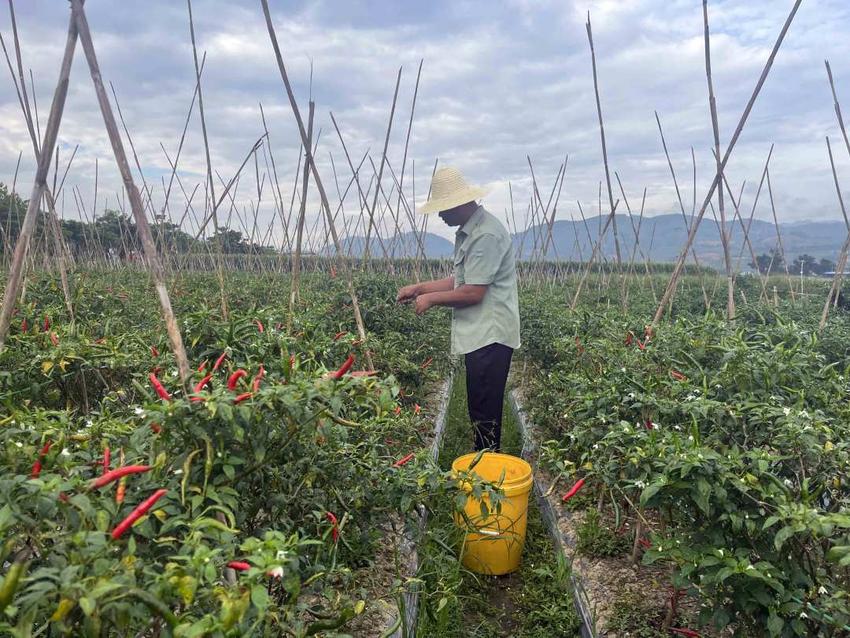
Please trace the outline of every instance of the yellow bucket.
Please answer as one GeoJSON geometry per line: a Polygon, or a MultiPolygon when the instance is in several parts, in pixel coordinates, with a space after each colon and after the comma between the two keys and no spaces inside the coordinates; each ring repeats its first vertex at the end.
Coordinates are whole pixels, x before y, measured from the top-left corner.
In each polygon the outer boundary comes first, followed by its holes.
{"type": "MultiPolygon", "coordinates": [[[[465,567],[478,573],[493,575],[503,575],[514,571],[519,567],[526,534],[528,497],[533,482],[531,466],[524,460],[507,454],[486,452],[471,471],[482,479],[497,484],[504,472],[504,479],[500,486],[504,493],[499,514],[492,509],[486,495],[481,499],[469,495],[463,510],[476,529],[476,532],[467,532],[462,553],[462,562],[465,567]],[[488,506],[488,513],[485,517],[481,511],[481,500],[488,506]]],[[[457,458],[452,464],[454,474],[468,470],[478,453],[470,453],[457,458]]],[[[458,527],[467,528],[467,524],[460,515],[455,515],[458,527]]],[[[465,481],[462,487],[469,493],[473,487],[465,481]]]]}

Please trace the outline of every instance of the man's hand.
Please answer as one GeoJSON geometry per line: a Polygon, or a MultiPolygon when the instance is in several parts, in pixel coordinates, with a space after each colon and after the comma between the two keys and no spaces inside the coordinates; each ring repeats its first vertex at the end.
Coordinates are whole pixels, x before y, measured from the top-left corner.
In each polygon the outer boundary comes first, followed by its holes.
{"type": "Polygon", "coordinates": [[[398,290],[396,301],[400,303],[407,303],[416,299],[419,293],[418,290],[418,284],[412,284],[403,287],[398,290]]]}
{"type": "Polygon", "coordinates": [[[430,299],[431,295],[427,294],[425,295],[421,295],[416,297],[414,303],[414,310],[417,315],[422,315],[430,309],[434,305],[430,299]]]}

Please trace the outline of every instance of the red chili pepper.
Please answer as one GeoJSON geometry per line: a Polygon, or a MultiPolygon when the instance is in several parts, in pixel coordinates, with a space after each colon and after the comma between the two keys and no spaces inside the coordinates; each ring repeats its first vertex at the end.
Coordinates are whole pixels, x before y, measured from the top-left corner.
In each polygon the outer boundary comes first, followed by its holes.
{"type": "Polygon", "coordinates": [[[54,332],[50,332],[49,337],[54,347],[56,347],[59,345],[59,341],[58,337],[54,332]]]}
{"type": "Polygon", "coordinates": [[[103,474],[105,474],[109,471],[111,456],[110,448],[107,445],[104,450],[102,463],[103,467],[103,474]]]}
{"type": "Polygon", "coordinates": [[[670,376],[674,379],[678,381],[685,381],[688,379],[687,378],[684,374],[674,369],[670,371],[670,376]]]}
{"type": "Polygon", "coordinates": [[[126,487],[126,478],[119,479],[119,482],[116,491],[115,499],[117,504],[123,503],[125,497],[126,487]]]}
{"type": "Polygon", "coordinates": [[[32,467],[31,474],[31,478],[39,478],[42,468],[42,462],[48,453],[52,444],[52,440],[47,440],[40,450],[37,459],[34,463],[32,467]]]}
{"type": "Polygon", "coordinates": [[[419,415],[421,411],[421,406],[418,404],[414,404],[414,413],[415,415],[419,415]]]}
{"type": "Polygon", "coordinates": [[[235,397],[233,402],[234,404],[238,404],[252,397],[254,393],[250,392],[246,392],[241,394],[240,394],[235,397]]]}
{"type": "Polygon", "coordinates": [[[355,358],[353,354],[350,354],[342,366],[331,374],[331,378],[335,379],[339,379],[348,372],[355,362],[355,358]]]}
{"type": "Polygon", "coordinates": [[[230,390],[234,390],[239,380],[243,377],[247,376],[247,372],[243,369],[238,369],[232,374],[230,376],[227,383],[227,388],[230,390]]]}
{"type": "Polygon", "coordinates": [[[249,563],[242,561],[231,561],[227,563],[227,567],[233,569],[237,571],[248,571],[251,567],[249,563]]]}
{"type": "Polygon", "coordinates": [[[224,361],[227,356],[227,352],[225,350],[217,359],[213,367],[213,371],[217,371],[224,361]]]}
{"type": "Polygon", "coordinates": [[[261,321],[257,319],[254,320],[254,321],[257,327],[257,329],[259,333],[263,333],[264,331],[264,327],[261,321]]]}
{"type": "Polygon", "coordinates": [[[150,346],[151,355],[156,358],[160,356],[160,354],[156,346],[152,345],[153,346],[150,346]]]}
{"type": "Polygon", "coordinates": [[[393,463],[392,467],[399,468],[403,466],[413,459],[415,455],[414,453],[410,453],[397,461],[393,463]]]}
{"type": "Polygon", "coordinates": [[[421,369],[425,369],[429,367],[433,361],[433,357],[428,357],[425,361],[421,366],[421,369]]]}
{"type": "Polygon", "coordinates": [[[203,388],[209,383],[213,375],[209,373],[194,386],[193,391],[195,394],[200,393],[203,388]]]}
{"type": "Polygon", "coordinates": [[[646,350],[646,342],[642,342],[639,338],[636,342],[638,346],[639,350],[644,351],[646,350]]]}
{"type": "Polygon", "coordinates": [[[647,419],[645,422],[645,428],[648,430],[653,430],[654,428],[654,424],[651,419],[647,419]]]}
{"type": "Polygon", "coordinates": [[[199,372],[203,372],[208,364],[208,360],[206,359],[198,366],[197,371],[199,372]]]}
{"type": "Polygon", "coordinates": [[[59,500],[64,503],[68,503],[70,499],[66,493],[62,492],[60,492],[58,496],[59,500]]]}
{"type": "Polygon", "coordinates": [[[690,638],[698,638],[701,636],[697,631],[685,628],[675,628],[671,627],[670,630],[672,633],[690,638]]]}
{"type": "Polygon", "coordinates": [[[111,539],[116,540],[119,538],[137,521],[149,511],[158,500],[169,491],[163,488],[155,492],[139,505],[123,520],[115,527],[111,534],[111,539]]]}
{"type": "Polygon", "coordinates": [[[633,342],[634,338],[634,334],[632,331],[628,331],[626,335],[625,344],[627,346],[631,346],[633,342]]]}
{"type": "Polygon", "coordinates": [[[259,391],[260,385],[265,375],[264,365],[261,364],[258,371],[253,380],[252,386],[253,392],[259,391]]]}
{"type": "Polygon", "coordinates": [[[332,525],[332,538],[335,544],[338,540],[339,536],[338,520],[335,514],[329,511],[325,513],[327,519],[332,525]]]}
{"type": "Polygon", "coordinates": [[[579,354],[583,354],[585,352],[585,348],[582,345],[578,336],[576,336],[575,339],[575,344],[579,354]]]}
{"type": "Polygon", "coordinates": [[[155,372],[150,372],[149,379],[155,390],[158,396],[162,399],[166,401],[171,401],[171,396],[157,377],[155,372]]]}
{"type": "Polygon", "coordinates": [[[47,315],[44,316],[43,325],[43,331],[46,332],[50,329],[51,324],[50,317],[47,315]]]}
{"type": "Polygon", "coordinates": [[[333,338],[334,341],[337,341],[348,334],[348,332],[346,331],[342,331],[337,333],[336,334],[333,338]]]}
{"type": "Polygon", "coordinates": [[[26,318],[24,318],[21,323],[21,332],[25,333],[28,332],[28,323],[26,318]]]}
{"type": "Polygon", "coordinates": [[[89,489],[98,489],[124,477],[133,474],[138,474],[147,472],[153,469],[149,466],[141,465],[129,465],[114,469],[105,473],[90,483],[89,489]]]}
{"type": "Polygon", "coordinates": [[[651,549],[652,545],[650,541],[644,538],[640,538],[638,541],[639,544],[646,549],[651,549]]]}
{"type": "Polygon", "coordinates": [[[402,410],[401,406],[397,405],[396,406],[394,410],[394,414],[397,416],[400,415],[402,410]]]}
{"type": "Polygon", "coordinates": [[[156,434],[157,434],[161,433],[162,429],[162,427],[157,423],[151,423],[150,426],[151,430],[156,434]]]}
{"type": "Polygon", "coordinates": [[[563,497],[561,501],[565,502],[572,498],[585,484],[585,479],[582,478],[577,481],[563,497]]]}

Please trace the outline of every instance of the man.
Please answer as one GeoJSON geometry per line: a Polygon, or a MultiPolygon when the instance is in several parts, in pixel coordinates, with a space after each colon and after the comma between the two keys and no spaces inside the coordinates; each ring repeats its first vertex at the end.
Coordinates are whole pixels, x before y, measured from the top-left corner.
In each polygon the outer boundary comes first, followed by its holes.
{"type": "Polygon", "coordinates": [[[401,302],[413,302],[416,314],[421,315],[434,306],[452,307],[451,354],[465,356],[469,416],[473,425],[475,450],[490,449],[498,452],[500,447],[502,412],[504,392],[513,352],[520,344],[520,333],[515,259],[511,238],[502,223],[475,201],[486,193],[483,189],[469,185],[457,168],[445,167],[436,171],[432,180],[431,199],[419,209],[424,213],[437,213],[448,226],[459,227],[456,233],[452,277],[405,286],[398,291],[397,300],[401,302]]]}

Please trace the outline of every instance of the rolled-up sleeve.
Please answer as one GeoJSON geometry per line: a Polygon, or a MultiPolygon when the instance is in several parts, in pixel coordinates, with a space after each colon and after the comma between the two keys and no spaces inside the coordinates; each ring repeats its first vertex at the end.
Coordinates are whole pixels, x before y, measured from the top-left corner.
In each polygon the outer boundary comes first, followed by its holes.
{"type": "Polygon", "coordinates": [[[474,285],[489,285],[493,283],[503,258],[503,246],[499,238],[492,234],[486,233],[477,237],[467,246],[464,262],[464,283],[474,285]]]}

